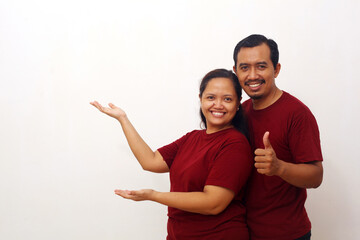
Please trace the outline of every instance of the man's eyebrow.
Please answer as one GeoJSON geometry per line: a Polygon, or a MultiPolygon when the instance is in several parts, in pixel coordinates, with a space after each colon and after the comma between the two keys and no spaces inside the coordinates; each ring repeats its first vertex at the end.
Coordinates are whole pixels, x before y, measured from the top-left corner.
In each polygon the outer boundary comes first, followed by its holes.
{"type": "MultiPolygon", "coordinates": [[[[261,64],[267,65],[268,63],[265,61],[262,61],[260,62],[255,63],[258,65],[261,64]]],[[[246,66],[250,64],[247,63],[239,63],[239,66],[246,66]]]]}

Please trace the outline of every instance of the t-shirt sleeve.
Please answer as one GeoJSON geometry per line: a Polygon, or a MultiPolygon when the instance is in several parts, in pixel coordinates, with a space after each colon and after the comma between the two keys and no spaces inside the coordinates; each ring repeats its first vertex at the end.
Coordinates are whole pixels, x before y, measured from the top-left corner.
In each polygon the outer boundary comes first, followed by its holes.
{"type": "Polygon", "coordinates": [[[294,159],[296,163],[302,163],[316,161],[323,161],[320,142],[320,136],[318,126],[315,118],[309,109],[306,107],[300,111],[296,111],[294,114],[291,128],[289,132],[289,146],[291,150],[294,159]]]}
{"type": "Polygon", "coordinates": [[[157,149],[170,169],[174,159],[177,154],[180,147],[181,147],[188,137],[190,133],[188,133],[185,135],[173,142],[158,149],[157,149]]]}
{"type": "Polygon", "coordinates": [[[251,172],[253,165],[253,157],[250,146],[244,136],[244,140],[240,141],[232,142],[224,146],[219,152],[214,161],[210,171],[205,185],[212,185],[219,186],[230,189],[236,194],[244,187],[251,172]]]}

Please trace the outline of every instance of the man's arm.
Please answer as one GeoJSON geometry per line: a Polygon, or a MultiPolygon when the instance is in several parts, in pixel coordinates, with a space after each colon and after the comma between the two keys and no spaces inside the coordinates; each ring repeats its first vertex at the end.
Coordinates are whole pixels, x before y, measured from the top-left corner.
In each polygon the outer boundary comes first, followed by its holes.
{"type": "Polygon", "coordinates": [[[304,188],[315,188],[319,187],[322,181],[323,175],[323,167],[321,161],[315,161],[307,163],[302,163],[298,164],[286,162],[277,158],[275,152],[270,143],[269,138],[269,132],[265,132],[263,139],[265,149],[255,149],[255,166],[260,174],[264,174],[270,176],[279,176],[285,181],[297,187],[304,188]]]}

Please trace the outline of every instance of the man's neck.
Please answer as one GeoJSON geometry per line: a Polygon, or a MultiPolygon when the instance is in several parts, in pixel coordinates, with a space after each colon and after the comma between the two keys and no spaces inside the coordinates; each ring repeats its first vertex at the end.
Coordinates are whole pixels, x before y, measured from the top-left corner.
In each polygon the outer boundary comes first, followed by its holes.
{"type": "Polygon", "coordinates": [[[264,109],[270,106],[276,102],[282,95],[283,91],[277,88],[267,97],[265,98],[256,99],[252,99],[253,107],[253,109],[258,110],[264,109]]]}

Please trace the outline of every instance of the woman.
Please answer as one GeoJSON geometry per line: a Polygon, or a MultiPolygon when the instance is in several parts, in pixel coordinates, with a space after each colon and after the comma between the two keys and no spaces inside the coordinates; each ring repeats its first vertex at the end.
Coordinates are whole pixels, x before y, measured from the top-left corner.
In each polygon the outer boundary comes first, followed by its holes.
{"type": "Polygon", "coordinates": [[[158,192],[151,189],[145,189],[136,191],[122,190],[115,190],[116,194],[124,198],[137,201],[148,200],[154,201],[168,206],[168,240],[179,239],[249,239],[248,232],[245,220],[245,209],[242,202],[245,184],[250,174],[252,166],[252,153],[246,137],[246,129],[240,104],[241,96],[241,88],[235,74],[225,69],[218,69],[210,72],[201,80],[199,97],[201,104],[200,113],[205,129],[190,132],[174,142],[153,152],[136,131],[128,119],[124,111],[110,103],[110,108],[103,107],[96,101],[91,103],[102,112],[118,120],[121,125],[127,140],[132,151],[144,170],[160,173],[170,172],[171,192],[158,192]]]}

